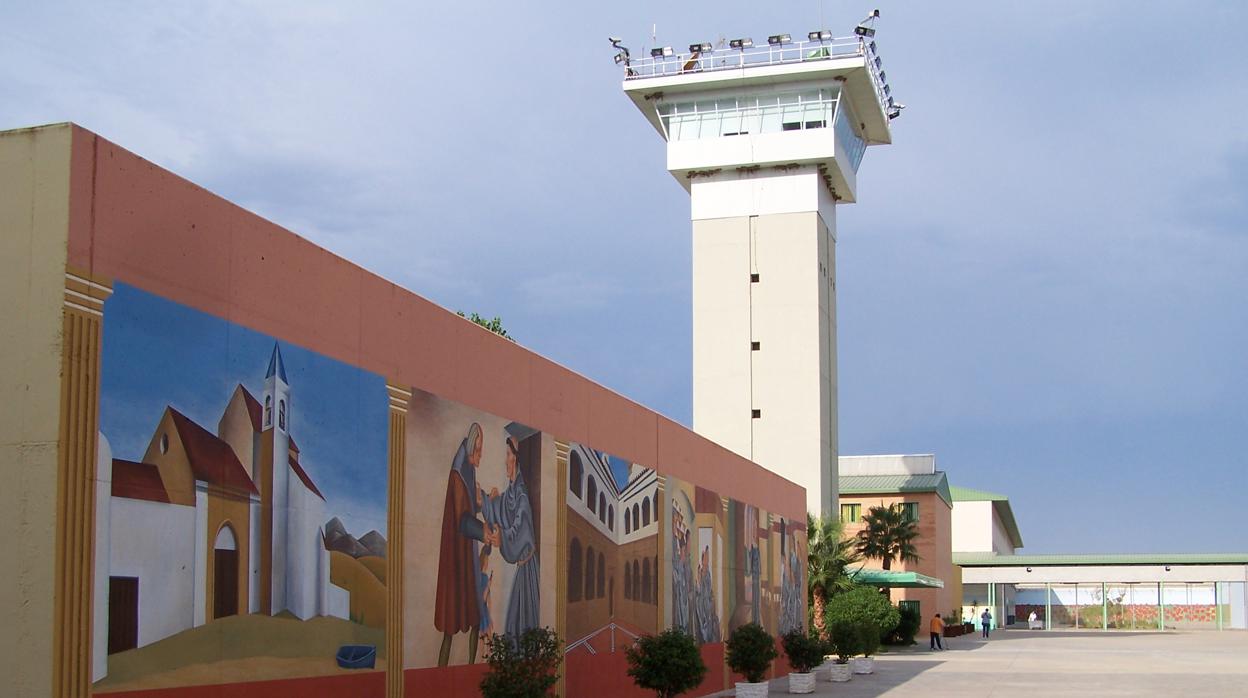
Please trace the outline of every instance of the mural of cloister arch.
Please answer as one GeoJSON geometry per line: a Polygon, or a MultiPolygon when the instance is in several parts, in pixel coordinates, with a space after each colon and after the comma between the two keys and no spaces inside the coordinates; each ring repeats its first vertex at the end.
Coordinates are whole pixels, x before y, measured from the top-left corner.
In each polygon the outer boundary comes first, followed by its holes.
{"type": "Polygon", "coordinates": [[[658,631],[657,594],[643,594],[643,576],[650,587],[657,578],[657,521],[644,523],[640,513],[643,502],[651,503],[659,487],[657,475],[652,469],[637,465],[578,443],[568,443],[568,495],[566,508],[568,585],[566,620],[566,639],[569,653],[610,651],[614,632],[617,646],[627,636],[658,631]],[[584,497],[580,496],[577,485],[581,477],[585,479],[584,497]],[[585,550],[584,558],[578,561],[577,546],[585,550]],[[643,560],[649,574],[642,575],[643,560]],[[572,573],[579,563],[580,574],[572,573]],[[576,581],[580,581],[578,596],[576,581]]]}

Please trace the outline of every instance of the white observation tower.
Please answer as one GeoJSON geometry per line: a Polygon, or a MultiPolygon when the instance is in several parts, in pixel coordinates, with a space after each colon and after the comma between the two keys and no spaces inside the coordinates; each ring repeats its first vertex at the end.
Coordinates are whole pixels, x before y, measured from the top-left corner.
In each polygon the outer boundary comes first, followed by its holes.
{"type": "Polygon", "coordinates": [[[616,62],[625,68],[624,91],[667,143],[667,169],[690,194],[693,244],[693,430],[807,488],[809,511],[831,516],[837,511],[836,205],[857,201],[856,173],[867,145],[891,143],[890,122],[905,107],[893,101],[874,43],[876,10],[847,38],[835,38],[827,31],[810,32],[806,41],[793,41],[789,35],[775,35],[759,46],[747,37],[722,45],[692,44],[685,53],[662,46],[635,60],[615,38],[616,62]]]}

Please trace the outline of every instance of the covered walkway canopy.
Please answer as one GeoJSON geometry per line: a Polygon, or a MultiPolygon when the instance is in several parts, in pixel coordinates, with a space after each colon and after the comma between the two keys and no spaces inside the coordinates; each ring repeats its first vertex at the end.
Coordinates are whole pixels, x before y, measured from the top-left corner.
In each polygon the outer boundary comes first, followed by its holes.
{"type": "Polygon", "coordinates": [[[944,588],[944,582],[940,579],[914,572],[868,569],[863,568],[857,571],[853,576],[854,581],[870,586],[892,588],[944,588]]]}

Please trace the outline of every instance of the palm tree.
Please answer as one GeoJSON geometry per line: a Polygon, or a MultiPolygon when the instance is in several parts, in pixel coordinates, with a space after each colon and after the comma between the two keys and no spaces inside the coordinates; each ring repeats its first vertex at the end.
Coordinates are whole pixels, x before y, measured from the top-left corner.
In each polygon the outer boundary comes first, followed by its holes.
{"type": "MultiPolygon", "coordinates": [[[[863,528],[857,532],[856,552],[865,558],[882,560],[882,569],[889,570],[894,561],[909,562],[919,562],[915,541],[919,535],[917,523],[908,516],[904,507],[898,503],[887,506],[874,506],[862,518],[863,528]]],[[[883,588],[881,592],[888,596],[888,588],[883,588]]]]}
{"type": "Polygon", "coordinates": [[[813,625],[823,640],[827,637],[825,614],[827,599],[834,595],[853,588],[854,584],[848,568],[860,560],[853,539],[844,538],[841,522],[835,517],[816,518],[808,513],[808,591],[810,606],[813,612],[813,625]]]}

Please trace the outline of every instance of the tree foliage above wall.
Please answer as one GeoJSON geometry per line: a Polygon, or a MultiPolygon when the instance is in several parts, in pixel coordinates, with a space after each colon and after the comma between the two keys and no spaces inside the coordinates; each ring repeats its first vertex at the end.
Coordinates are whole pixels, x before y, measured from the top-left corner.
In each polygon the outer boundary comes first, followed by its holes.
{"type": "Polygon", "coordinates": [[[463,311],[456,311],[457,315],[465,318],[486,329],[514,342],[515,340],[507,331],[502,324],[501,317],[495,315],[492,319],[487,319],[475,312],[466,315],[463,311]]]}

